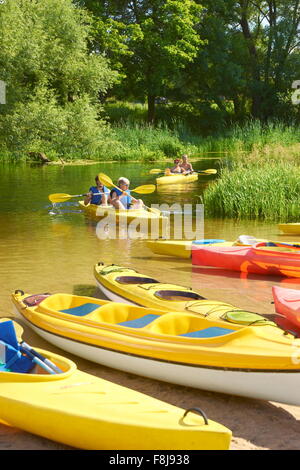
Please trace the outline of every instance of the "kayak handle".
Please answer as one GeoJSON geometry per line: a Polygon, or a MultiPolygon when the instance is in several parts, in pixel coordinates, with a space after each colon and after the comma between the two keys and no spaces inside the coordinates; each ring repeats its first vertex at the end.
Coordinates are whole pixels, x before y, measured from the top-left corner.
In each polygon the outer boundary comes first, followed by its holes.
{"type": "Polygon", "coordinates": [[[23,296],[25,294],[24,291],[23,291],[19,289],[17,290],[15,290],[14,294],[19,294],[23,296]]]}
{"type": "Polygon", "coordinates": [[[208,426],[208,420],[206,414],[198,407],[194,407],[186,410],[184,414],[182,419],[184,419],[190,411],[191,412],[195,412],[199,414],[203,417],[206,426],[207,424],[208,426]]]}

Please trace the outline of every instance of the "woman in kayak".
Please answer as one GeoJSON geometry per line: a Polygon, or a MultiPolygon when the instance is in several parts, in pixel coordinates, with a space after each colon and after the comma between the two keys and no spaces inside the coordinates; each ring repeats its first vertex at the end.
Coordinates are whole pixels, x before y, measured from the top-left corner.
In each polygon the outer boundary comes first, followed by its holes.
{"type": "Polygon", "coordinates": [[[120,177],[117,183],[119,188],[113,188],[110,193],[110,202],[115,208],[119,210],[130,209],[141,209],[143,206],[143,201],[140,199],[138,200],[131,196],[129,188],[130,182],[126,177],[120,177]]]}
{"type": "Polygon", "coordinates": [[[184,154],[182,157],[182,164],[181,162],[180,166],[185,174],[193,173],[194,170],[193,169],[192,165],[188,160],[188,155],[184,154]]]}
{"type": "Polygon", "coordinates": [[[174,167],[170,169],[167,169],[166,170],[166,174],[168,174],[170,172],[172,174],[180,174],[184,172],[184,171],[181,167],[181,160],[179,159],[175,159],[174,162],[174,167]],[[167,170],[168,170],[170,171],[168,172],[167,170]]]}
{"type": "Polygon", "coordinates": [[[95,178],[96,186],[94,186],[90,187],[89,192],[85,197],[84,202],[85,205],[91,204],[100,205],[106,206],[109,199],[110,199],[109,190],[109,189],[102,184],[97,175],[95,178]]]}

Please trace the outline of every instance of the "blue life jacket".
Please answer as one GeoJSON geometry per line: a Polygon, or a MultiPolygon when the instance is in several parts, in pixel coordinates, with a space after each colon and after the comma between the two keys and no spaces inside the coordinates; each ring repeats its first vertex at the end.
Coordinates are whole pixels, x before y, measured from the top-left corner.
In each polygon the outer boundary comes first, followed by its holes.
{"type": "MultiPolygon", "coordinates": [[[[91,200],[90,203],[93,204],[97,205],[101,204],[102,197],[101,193],[100,195],[93,195],[91,200]]],[[[98,190],[97,186],[93,186],[88,190],[94,194],[95,193],[99,193],[99,188],[98,190]]],[[[108,195],[109,195],[109,190],[107,187],[103,186],[103,192],[108,195]]]]}
{"type": "Polygon", "coordinates": [[[112,192],[111,190],[111,195],[114,191],[119,196],[123,196],[121,197],[120,198],[120,203],[121,201],[125,208],[126,209],[130,209],[132,199],[130,195],[130,190],[126,190],[125,193],[127,193],[127,196],[123,195],[123,191],[122,191],[118,188],[113,188],[112,192]]]}

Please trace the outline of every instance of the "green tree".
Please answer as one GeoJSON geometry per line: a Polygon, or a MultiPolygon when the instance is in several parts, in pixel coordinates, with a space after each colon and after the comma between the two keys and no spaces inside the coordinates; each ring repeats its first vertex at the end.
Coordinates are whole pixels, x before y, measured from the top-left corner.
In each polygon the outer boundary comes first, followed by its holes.
{"type": "Polygon", "coordinates": [[[239,120],[251,117],[267,120],[271,118],[289,118],[296,115],[297,110],[290,100],[292,82],[298,78],[299,50],[299,29],[300,13],[299,0],[198,0],[204,6],[203,19],[198,28],[199,34],[205,42],[204,46],[198,49],[197,57],[184,76],[181,85],[177,90],[178,99],[191,103],[195,108],[204,109],[207,117],[212,109],[217,109],[220,118],[239,120]]]}
{"type": "MultiPolygon", "coordinates": [[[[60,110],[65,116],[73,114],[73,118],[66,119],[65,123],[72,122],[67,133],[74,143],[76,138],[74,122],[78,119],[78,126],[85,130],[84,115],[76,104],[81,99],[88,116],[94,115],[93,127],[101,130],[102,125],[98,118],[99,107],[93,111],[93,107],[98,106],[98,93],[105,93],[115,80],[116,73],[111,71],[107,59],[101,54],[91,54],[88,48],[92,20],[87,12],[74,5],[71,0],[10,0],[0,4],[0,61],[1,79],[7,83],[7,104],[1,107],[2,134],[6,134],[6,142],[10,142],[11,149],[20,140],[16,133],[15,118],[22,108],[25,112],[22,122],[27,129],[29,142],[32,122],[32,133],[36,134],[40,129],[43,139],[38,139],[42,148],[47,139],[46,125],[50,129],[49,134],[53,135],[54,121],[49,123],[49,119],[57,119],[60,110]],[[49,108],[52,112],[46,113],[48,122],[41,122],[42,118],[38,104],[45,110],[45,96],[49,96],[49,108]],[[26,125],[26,104],[30,109],[30,119],[26,125]],[[12,135],[7,135],[7,128],[11,131],[12,135]],[[33,117],[35,112],[39,119],[33,117]]],[[[23,145],[26,149],[26,139],[22,138],[23,145]]]]}
{"type": "Polygon", "coordinates": [[[147,96],[148,106],[148,121],[153,123],[155,116],[155,99],[174,87],[182,71],[194,60],[201,42],[197,29],[197,25],[201,19],[201,6],[196,4],[194,0],[158,0],[101,2],[101,6],[93,0],[83,0],[81,3],[91,10],[97,17],[94,45],[95,50],[99,46],[106,50],[109,57],[114,56],[114,61],[118,60],[120,70],[123,75],[122,87],[123,93],[142,100],[147,96]]]}

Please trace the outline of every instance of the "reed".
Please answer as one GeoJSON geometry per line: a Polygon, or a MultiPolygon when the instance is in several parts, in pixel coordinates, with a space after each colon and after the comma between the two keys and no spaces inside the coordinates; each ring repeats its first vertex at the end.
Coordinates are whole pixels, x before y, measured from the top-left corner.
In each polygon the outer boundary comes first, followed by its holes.
{"type": "Polygon", "coordinates": [[[266,162],[261,159],[247,164],[244,162],[235,162],[232,168],[223,168],[220,173],[220,178],[213,183],[205,190],[202,198],[205,205],[205,214],[214,217],[226,217],[242,219],[255,219],[288,222],[299,221],[300,215],[300,167],[290,162],[282,161],[268,161],[266,162]]]}

